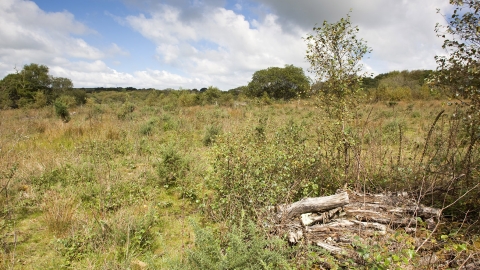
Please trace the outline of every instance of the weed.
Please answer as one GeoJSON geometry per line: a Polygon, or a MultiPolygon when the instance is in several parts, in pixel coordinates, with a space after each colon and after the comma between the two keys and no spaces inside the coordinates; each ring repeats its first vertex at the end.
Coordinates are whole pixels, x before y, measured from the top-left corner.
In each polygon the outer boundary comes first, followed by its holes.
{"type": "Polygon", "coordinates": [[[68,232],[71,228],[75,222],[74,215],[76,207],[74,202],[71,197],[65,197],[56,191],[52,190],[44,193],[44,205],[43,209],[44,213],[44,221],[50,231],[58,235],[62,235],[68,232]]]}

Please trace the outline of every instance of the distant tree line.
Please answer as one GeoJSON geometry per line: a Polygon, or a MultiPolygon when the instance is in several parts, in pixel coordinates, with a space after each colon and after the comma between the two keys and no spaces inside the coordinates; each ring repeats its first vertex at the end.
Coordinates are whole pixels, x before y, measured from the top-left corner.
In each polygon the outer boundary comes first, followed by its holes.
{"type": "Polygon", "coordinates": [[[438,98],[442,97],[439,93],[432,90],[428,84],[428,78],[432,75],[433,71],[431,70],[415,70],[411,71],[405,70],[403,71],[394,71],[382,74],[380,74],[373,78],[363,78],[363,87],[367,94],[370,100],[375,101],[385,100],[396,101],[404,100],[425,99],[438,98]]]}
{"type": "MultiPolygon", "coordinates": [[[[252,79],[247,85],[224,91],[214,86],[190,89],[181,89],[177,90],[170,88],[159,90],[152,88],[144,89],[138,89],[134,87],[110,87],[74,88],[71,79],[51,76],[47,66],[32,63],[24,66],[22,70],[4,77],[0,82],[0,109],[17,108],[40,108],[52,104],[56,101],[62,102],[68,107],[85,104],[87,100],[87,95],[94,95],[97,102],[123,102],[128,99],[123,93],[136,93],[150,104],[170,102],[179,106],[216,105],[232,105],[235,100],[253,99],[261,103],[266,103],[282,100],[286,101],[299,98],[307,98],[322,92],[336,91],[325,82],[312,83],[310,78],[306,76],[302,68],[289,65],[283,67],[271,67],[257,71],[253,74],[252,79]],[[159,97],[166,100],[160,102],[159,97]],[[103,92],[112,94],[97,94],[103,92]]],[[[405,70],[385,73],[372,77],[364,77],[360,79],[362,88],[359,98],[375,102],[384,100],[393,101],[421,99],[441,98],[443,93],[436,92],[429,87],[428,80],[435,71],[429,70],[405,70]]]]}

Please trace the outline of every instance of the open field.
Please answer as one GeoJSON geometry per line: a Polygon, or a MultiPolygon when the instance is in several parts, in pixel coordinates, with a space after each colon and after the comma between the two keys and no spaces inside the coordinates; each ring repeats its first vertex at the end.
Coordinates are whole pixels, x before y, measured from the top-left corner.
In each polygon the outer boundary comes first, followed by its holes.
{"type": "MultiPolygon", "coordinates": [[[[291,201],[302,197],[332,194],[340,187],[376,192],[404,190],[422,195],[423,200],[441,208],[443,203],[449,203],[478,182],[478,148],[470,156],[470,174],[465,180],[457,176],[465,172],[468,141],[462,141],[461,113],[446,101],[423,101],[365,104],[360,106],[349,124],[348,137],[352,142],[339,144],[344,137],[337,132],[338,123],[333,123],[311,99],[266,105],[249,103],[245,106],[203,106],[181,107],[159,105],[140,99],[127,102],[89,103],[83,107],[69,108],[71,120],[65,124],[56,116],[53,108],[10,110],[0,111],[0,204],[2,208],[0,223],[0,269],[128,269],[161,269],[182,268],[188,260],[187,251],[192,249],[195,241],[192,223],[221,225],[229,202],[219,203],[218,196],[239,190],[234,184],[229,191],[219,180],[231,176],[233,180],[258,181],[258,186],[243,190],[254,207],[291,201]],[[298,189],[279,198],[282,190],[268,195],[273,183],[289,183],[298,189]],[[271,197],[256,200],[259,191],[271,197]]],[[[474,219],[478,213],[472,210],[478,205],[478,197],[467,196],[447,215],[462,218],[469,211],[474,219]]],[[[475,254],[477,247],[476,237],[471,238],[463,254],[475,254]]]]}

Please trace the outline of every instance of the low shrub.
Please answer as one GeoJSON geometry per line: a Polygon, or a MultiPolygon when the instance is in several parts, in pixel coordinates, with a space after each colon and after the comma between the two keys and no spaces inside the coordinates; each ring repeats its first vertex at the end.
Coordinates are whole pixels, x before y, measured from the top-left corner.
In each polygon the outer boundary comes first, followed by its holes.
{"type": "Polygon", "coordinates": [[[120,108],[117,114],[118,119],[122,120],[131,119],[131,114],[134,112],[135,108],[134,104],[133,104],[129,102],[125,102],[120,108]]]}
{"type": "Polygon", "coordinates": [[[57,116],[61,118],[63,122],[67,123],[71,120],[67,105],[62,102],[58,100],[54,102],[54,105],[55,111],[57,116]]]}
{"type": "Polygon", "coordinates": [[[286,248],[283,240],[277,238],[267,239],[264,233],[257,228],[254,222],[249,222],[244,225],[241,221],[238,226],[233,226],[222,242],[222,237],[209,228],[202,229],[198,225],[193,224],[195,235],[195,247],[188,251],[188,266],[186,269],[282,269],[289,269],[289,263],[287,259],[288,248],[286,248]]]}
{"type": "Polygon", "coordinates": [[[189,170],[189,164],[187,160],[172,146],[166,146],[161,153],[161,158],[160,162],[156,165],[159,178],[160,178],[160,184],[167,188],[171,186],[176,186],[181,179],[185,178],[187,173],[189,170]]]}
{"type": "Polygon", "coordinates": [[[320,153],[316,147],[309,147],[306,142],[304,126],[293,122],[289,122],[280,128],[276,133],[265,137],[256,130],[247,129],[235,135],[230,133],[219,136],[217,142],[213,148],[214,159],[212,163],[213,170],[208,175],[208,186],[215,191],[215,195],[211,202],[208,211],[218,221],[230,221],[234,223],[238,222],[240,212],[245,211],[247,219],[256,219],[259,214],[257,210],[270,206],[290,202],[305,196],[313,196],[333,192],[337,187],[335,183],[331,183],[320,174],[322,165],[320,153]]]}
{"type": "Polygon", "coordinates": [[[221,132],[221,127],[217,125],[210,125],[206,127],[204,136],[202,141],[205,146],[209,146],[212,145],[215,140],[215,139],[221,132]]]}

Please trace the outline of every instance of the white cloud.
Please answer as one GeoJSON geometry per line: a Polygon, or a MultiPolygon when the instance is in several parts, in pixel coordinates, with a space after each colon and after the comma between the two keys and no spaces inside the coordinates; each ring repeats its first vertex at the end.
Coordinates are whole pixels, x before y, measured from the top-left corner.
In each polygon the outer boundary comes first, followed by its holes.
{"type": "Polygon", "coordinates": [[[283,66],[287,64],[303,65],[304,43],[301,38],[303,32],[300,28],[296,28],[293,34],[284,32],[278,23],[275,15],[268,15],[262,22],[256,21],[248,22],[244,16],[233,11],[222,8],[205,9],[203,15],[195,21],[181,21],[181,10],[165,5],[152,12],[148,17],[143,14],[127,17],[130,26],[157,45],[156,51],[163,62],[183,69],[186,73],[201,80],[207,81],[209,85],[217,85],[227,89],[233,87],[246,84],[254,71],[272,66],[283,66]]]}
{"type": "Polygon", "coordinates": [[[149,88],[153,87],[158,89],[173,88],[177,88],[181,85],[205,85],[206,82],[196,79],[192,79],[173,74],[166,71],[152,70],[148,69],[143,71],[138,71],[131,73],[133,74],[118,71],[109,67],[103,61],[95,61],[93,62],[79,62],[71,63],[62,67],[58,66],[55,66],[50,70],[61,77],[76,78],[76,83],[84,87],[120,87],[133,86],[137,88],[149,88]]]}
{"type": "Polygon", "coordinates": [[[107,84],[111,86],[121,82],[126,83],[134,76],[124,73],[119,73],[107,66],[101,59],[107,56],[114,56],[119,55],[128,56],[128,53],[115,43],[103,51],[87,43],[84,39],[71,36],[78,35],[96,34],[96,32],[75,20],[74,15],[66,11],[49,13],[42,10],[33,2],[20,0],[2,0],[0,4],[0,77],[14,72],[14,68],[20,69],[24,64],[37,63],[49,66],[51,75],[71,78],[76,86],[93,86],[107,84]]]}
{"type": "Polygon", "coordinates": [[[91,46],[81,39],[71,37],[70,34],[85,34],[94,33],[94,31],[75,20],[73,15],[67,11],[51,13],[47,13],[41,10],[34,2],[18,0],[6,0],[2,2],[0,10],[0,62],[12,65],[9,68],[0,70],[5,74],[12,71],[14,66],[32,63],[52,64],[52,60],[59,56],[68,57],[74,57],[90,59],[97,59],[103,57],[103,53],[99,50],[91,46]]]}
{"type": "MultiPolygon", "coordinates": [[[[33,1],[19,0],[0,0],[0,77],[25,64],[36,63],[48,65],[53,75],[71,78],[77,87],[100,86],[132,86],[140,88],[196,88],[213,85],[225,90],[242,85],[246,85],[255,71],[269,67],[290,64],[308,69],[308,65],[304,59],[306,46],[302,39],[316,23],[322,23],[324,19],[333,22],[344,17],[352,7],[352,23],[360,26],[360,34],[374,50],[369,59],[364,60],[366,69],[371,72],[380,73],[396,69],[435,69],[434,54],[441,54],[441,40],[435,37],[434,27],[437,22],[442,22],[442,17],[435,12],[437,8],[445,10],[450,8],[448,1],[434,0],[423,2],[413,0],[393,1],[369,0],[340,0],[336,1],[308,0],[293,2],[289,0],[239,0],[233,2],[232,10],[226,9],[224,0],[165,0],[160,3],[148,0],[123,0],[139,9],[143,9],[143,13],[120,17],[108,11],[102,13],[118,23],[118,27],[128,27],[139,33],[155,46],[155,51],[150,52],[127,50],[121,40],[109,41],[104,48],[96,48],[81,36],[93,34],[103,38],[102,34],[77,21],[71,11],[44,12],[33,1]],[[120,70],[130,59],[138,58],[147,59],[146,54],[155,55],[158,65],[127,71],[120,70]],[[109,66],[105,59],[109,60],[116,68],[109,66]]],[[[136,42],[146,42],[139,38],[136,42]]]]}
{"type": "Polygon", "coordinates": [[[324,20],[334,22],[345,16],[352,9],[351,18],[353,25],[358,25],[360,29],[360,36],[366,40],[369,46],[374,49],[370,59],[366,60],[376,72],[387,72],[392,70],[413,69],[435,69],[434,55],[443,53],[441,46],[443,41],[435,36],[434,27],[437,22],[443,22],[443,18],[436,12],[437,8],[444,11],[451,9],[448,1],[440,0],[423,1],[405,0],[401,1],[361,0],[316,1],[312,0],[299,1],[294,4],[288,0],[257,0],[256,2],[262,3],[279,16],[279,22],[285,30],[292,25],[298,25],[309,32],[316,23],[321,24],[324,20]]]}
{"type": "Polygon", "coordinates": [[[112,57],[119,55],[124,56],[128,56],[131,54],[127,51],[126,51],[120,47],[115,43],[112,43],[108,49],[106,50],[106,54],[111,57],[112,57]]]}
{"type": "Polygon", "coordinates": [[[214,85],[223,86],[227,88],[248,83],[254,71],[268,67],[292,64],[308,69],[308,64],[304,61],[305,45],[302,39],[316,23],[322,23],[324,19],[333,23],[343,17],[353,8],[352,23],[360,27],[360,37],[364,38],[374,51],[364,62],[369,72],[381,73],[393,70],[414,69],[435,69],[434,55],[442,53],[441,46],[442,40],[437,39],[433,30],[436,23],[443,18],[435,12],[437,8],[444,10],[450,7],[445,1],[435,0],[423,3],[416,1],[394,1],[366,0],[361,2],[352,0],[330,1],[302,1],[293,3],[288,0],[257,0],[258,5],[255,11],[258,16],[257,20],[247,20],[238,7],[233,10],[228,10],[222,7],[203,6],[195,5],[196,15],[186,20],[185,11],[193,7],[186,4],[150,6],[150,12],[146,15],[129,16],[125,19],[131,27],[156,44],[158,57],[165,64],[180,68],[193,77],[201,78],[214,85]]]}

